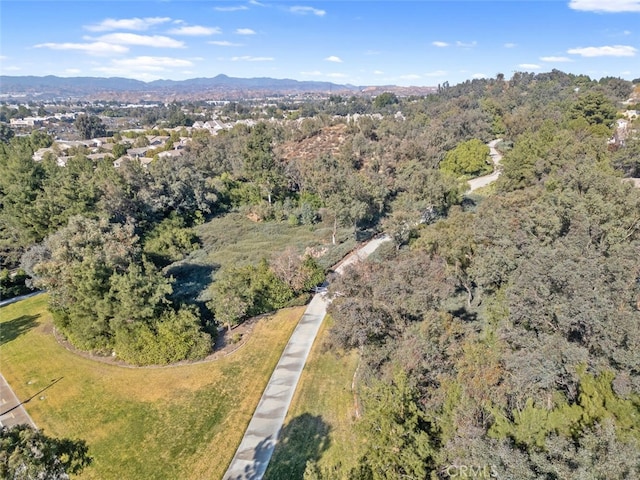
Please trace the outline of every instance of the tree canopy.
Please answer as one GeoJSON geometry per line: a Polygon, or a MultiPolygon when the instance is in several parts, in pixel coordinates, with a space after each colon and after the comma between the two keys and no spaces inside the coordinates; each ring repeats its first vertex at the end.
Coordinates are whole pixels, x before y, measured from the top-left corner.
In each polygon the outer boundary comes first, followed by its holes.
{"type": "Polygon", "coordinates": [[[70,474],[77,475],[92,462],[86,442],[82,440],[60,439],[47,436],[40,430],[35,429],[27,425],[17,425],[12,427],[0,426],[0,477],[13,480],[44,479],[59,480],[68,479],[70,474]]]}

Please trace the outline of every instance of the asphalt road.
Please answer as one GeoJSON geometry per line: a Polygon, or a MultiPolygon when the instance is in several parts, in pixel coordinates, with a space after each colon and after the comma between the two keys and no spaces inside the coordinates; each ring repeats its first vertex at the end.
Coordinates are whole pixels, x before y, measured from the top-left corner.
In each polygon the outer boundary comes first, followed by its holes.
{"type": "MultiPolygon", "coordinates": [[[[259,402],[242,440],[223,478],[225,480],[258,480],[262,478],[267,468],[301,374],[314,341],[324,318],[329,301],[325,297],[325,293],[317,293],[312,299],[291,336],[259,402]]],[[[367,257],[389,238],[385,236],[372,240],[351,254],[334,270],[341,275],[346,267],[367,257]]]]}
{"type": "Polygon", "coordinates": [[[2,374],[0,372],[0,428],[5,426],[9,427],[20,424],[28,424],[35,428],[36,428],[35,424],[11,388],[2,374]]]}

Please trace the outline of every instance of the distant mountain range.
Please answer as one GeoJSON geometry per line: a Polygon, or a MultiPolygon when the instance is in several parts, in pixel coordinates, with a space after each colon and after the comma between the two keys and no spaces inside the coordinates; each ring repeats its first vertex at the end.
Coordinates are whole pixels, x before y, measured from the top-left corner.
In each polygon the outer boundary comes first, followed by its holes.
{"type": "Polygon", "coordinates": [[[435,87],[357,86],[315,81],[299,81],[291,79],[278,79],[265,77],[255,78],[236,78],[221,74],[212,78],[195,78],[181,81],[161,80],[146,82],[126,78],[34,76],[0,76],[0,99],[21,98],[48,100],[56,99],[61,100],[73,99],[96,100],[143,101],[194,100],[235,100],[245,98],[254,98],[272,95],[313,94],[355,94],[361,92],[371,96],[384,91],[391,91],[401,94],[424,94],[433,92],[435,87]]]}
{"type": "Polygon", "coordinates": [[[0,76],[0,93],[3,97],[24,96],[46,98],[83,98],[118,97],[124,95],[144,96],[159,99],[170,97],[191,98],[205,96],[253,97],[268,94],[321,93],[332,92],[338,93],[359,91],[361,87],[350,85],[341,85],[328,82],[300,81],[290,79],[258,78],[236,78],[221,74],[212,78],[195,78],[181,81],[167,80],[159,80],[148,82],[118,77],[105,78],[94,77],[20,76],[0,76]]]}

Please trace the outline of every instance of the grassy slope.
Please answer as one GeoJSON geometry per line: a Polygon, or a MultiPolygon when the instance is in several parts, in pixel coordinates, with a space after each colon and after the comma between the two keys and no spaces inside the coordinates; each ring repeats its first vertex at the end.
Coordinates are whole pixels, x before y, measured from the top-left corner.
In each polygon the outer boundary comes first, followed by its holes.
{"type": "MultiPolygon", "coordinates": [[[[209,261],[224,265],[229,264],[240,265],[250,263],[257,263],[263,257],[269,258],[272,254],[281,252],[291,245],[302,251],[307,247],[323,246],[331,249],[331,226],[323,223],[312,226],[291,226],[284,222],[253,222],[243,215],[238,213],[231,213],[217,218],[198,227],[197,231],[203,243],[203,249],[197,253],[201,256],[206,254],[209,261]]],[[[353,238],[350,229],[340,229],[338,237],[338,242],[344,242],[346,238],[353,238]]],[[[351,249],[356,244],[351,239],[351,249]]]]}
{"type": "Polygon", "coordinates": [[[265,478],[269,480],[292,480],[301,479],[307,460],[312,459],[317,461],[320,466],[328,467],[340,464],[347,470],[355,465],[362,451],[362,443],[355,428],[356,421],[354,399],[351,387],[354,373],[358,363],[358,355],[356,351],[338,354],[325,348],[324,342],[331,324],[331,318],[327,317],[320,331],[301,377],[279,441],[265,478]]]}
{"type": "Polygon", "coordinates": [[[60,346],[51,334],[51,320],[46,308],[47,296],[41,295],[0,309],[0,363],[3,373],[21,399],[29,398],[56,379],[61,379],[25,405],[37,425],[50,435],[85,439],[95,462],[80,477],[90,479],[132,479],[221,478],[230,461],[276,362],[302,312],[301,308],[284,310],[273,317],[261,320],[248,343],[240,350],[224,359],[209,363],[175,367],[138,369],[117,367],[79,357],[60,346]]]}
{"type": "Polygon", "coordinates": [[[202,242],[202,248],[194,252],[186,259],[176,263],[168,268],[168,273],[176,278],[174,289],[179,297],[209,299],[207,289],[218,268],[230,265],[257,264],[262,258],[271,259],[273,255],[282,252],[288,247],[294,247],[302,253],[306,247],[327,248],[326,254],[317,260],[325,269],[336,263],[356,245],[351,229],[339,229],[337,241],[342,243],[335,246],[331,245],[331,225],[318,224],[313,226],[291,226],[284,222],[253,222],[240,213],[228,213],[197,227],[196,231],[202,242]]]}

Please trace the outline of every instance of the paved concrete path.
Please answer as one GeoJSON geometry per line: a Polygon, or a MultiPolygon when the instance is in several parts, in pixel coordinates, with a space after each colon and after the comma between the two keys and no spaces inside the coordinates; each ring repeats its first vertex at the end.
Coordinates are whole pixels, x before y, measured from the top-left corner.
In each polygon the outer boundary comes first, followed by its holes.
{"type": "Polygon", "coordinates": [[[26,424],[30,425],[34,428],[36,428],[35,424],[20,401],[18,399],[10,387],[3,375],[0,372],[0,427],[6,426],[9,427],[20,424],[26,424]]]}
{"type": "Polygon", "coordinates": [[[494,164],[494,172],[488,175],[472,179],[468,181],[469,187],[469,191],[473,191],[490,184],[496,180],[500,176],[501,172],[499,165],[502,158],[502,156],[497,150],[495,145],[503,139],[497,139],[488,143],[490,150],[490,155],[494,164]]]}
{"type": "MultiPolygon", "coordinates": [[[[312,299],[291,336],[259,402],[242,440],[223,478],[225,480],[258,480],[262,478],[267,468],[301,374],[312,346],[326,313],[328,302],[323,293],[317,293],[312,299]]],[[[367,257],[389,238],[385,236],[371,241],[350,255],[334,270],[341,275],[347,266],[367,257]]]]}
{"type": "Polygon", "coordinates": [[[42,291],[36,291],[38,292],[33,292],[28,294],[0,301],[0,307],[14,303],[46,292],[42,291]]]}

